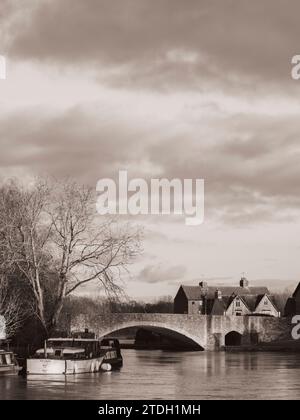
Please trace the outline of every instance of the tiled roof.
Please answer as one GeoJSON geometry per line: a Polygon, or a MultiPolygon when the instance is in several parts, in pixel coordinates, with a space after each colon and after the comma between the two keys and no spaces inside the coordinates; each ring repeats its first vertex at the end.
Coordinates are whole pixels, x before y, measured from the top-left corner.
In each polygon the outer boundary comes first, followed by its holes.
{"type": "Polygon", "coordinates": [[[201,297],[201,288],[198,286],[182,286],[182,288],[188,300],[199,300],[201,297]]]}
{"type": "Polygon", "coordinates": [[[244,296],[247,295],[260,295],[269,294],[269,291],[267,287],[249,287],[245,288],[241,287],[215,286],[211,286],[206,288],[202,288],[199,286],[181,286],[188,300],[199,300],[204,294],[208,298],[215,298],[215,292],[217,289],[221,291],[223,297],[226,296],[230,296],[233,294],[244,296]]]}
{"type": "Polygon", "coordinates": [[[213,315],[223,315],[225,309],[226,310],[237,295],[243,300],[251,312],[254,312],[256,308],[264,296],[267,295],[276,310],[278,310],[274,299],[270,294],[267,287],[234,287],[212,286],[204,288],[197,286],[181,286],[188,300],[199,300],[205,296],[206,300],[206,305],[205,309],[206,313],[213,315]],[[215,298],[216,289],[220,291],[222,295],[221,299],[215,298]]]}
{"type": "Polygon", "coordinates": [[[261,297],[259,300],[259,296],[264,296],[262,295],[243,295],[242,297],[248,308],[253,312],[255,309],[258,303],[261,299],[261,297]]]}
{"type": "Polygon", "coordinates": [[[214,300],[210,313],[212,315],[224,315],[224,313],[226,309],[225,305],[222,299],[214,299],[214,300]]]}

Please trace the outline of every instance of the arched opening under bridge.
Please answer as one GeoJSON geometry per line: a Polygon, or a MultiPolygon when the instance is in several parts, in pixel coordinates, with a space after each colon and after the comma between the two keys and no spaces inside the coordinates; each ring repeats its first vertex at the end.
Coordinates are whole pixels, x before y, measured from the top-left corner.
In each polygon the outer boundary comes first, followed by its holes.
{"type": "Polygon", "coordinates": [[[158,348],[177,351],[203,351],[204,348],[196,337],[193,337],[189,334],[185,332],[176,330],[172,328],[143,324],[132,325],[126,326],[115,327],[109,331],[105,332],[105,336],[126,337],[125,333],[133,331],[135,341],[134,342],[134,348],[147,349],[158,349],[158,348]]]}
{"type": "Polygon", "coordinates": [[[242,342],[242,335],[239,333],[235,331],[231,331],[225,335],[225,346],[240,346],[242,342]]]}

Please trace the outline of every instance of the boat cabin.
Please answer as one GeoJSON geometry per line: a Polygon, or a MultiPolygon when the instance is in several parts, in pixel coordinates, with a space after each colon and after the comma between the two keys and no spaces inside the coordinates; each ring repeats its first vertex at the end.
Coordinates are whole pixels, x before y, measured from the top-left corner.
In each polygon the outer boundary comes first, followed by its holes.
{"type": "Polygon", "coordinates": [[[91,359],[100,356],[101,352],[101,349],[99,341],[95,339],[87,339],[65,338],[52,338],[47,340],[43,349],[36,350],[35,357],[38,358],[61,359],[91,359]]]}
{"type": "Polygon", "coordinates": [[[20,369],[16,360],[15,356],[13,352],[4,350],[0,350],[0,375],[3,374],[14,374],[18,373],[20,369]]]}

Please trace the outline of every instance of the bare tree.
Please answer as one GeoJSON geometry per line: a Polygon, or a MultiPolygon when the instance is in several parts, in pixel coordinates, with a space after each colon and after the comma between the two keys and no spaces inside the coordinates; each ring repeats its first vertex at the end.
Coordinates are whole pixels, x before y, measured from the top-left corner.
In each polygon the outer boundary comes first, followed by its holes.
{"type": "Polygon", "coordinates": [[[107,293],[118,295],[122,292],[122,286],[120,282],[120,275],[140,252],[140,246],[141,234],[140,230],[128,225],[121,224],[112,219],[104,219],[97,216],[95,209],[95,198],[92,189],[71,182],[55,183],[50,186],[48,182],[38,182],[30,188],[26,189],[13,182],[0,189],[0,257],[2,261],[7,260],[12,267],[17,268],[27,281],[33,292],[37,315],[48,332],[56,326],[66,297],[80,287],[96,280],[107,293]],[[46,308],[46,291],[51,294],[51,308],[46,308]],[[51,289],[47,286],[51,278],[51,289]]]}
{"type": "Polygon", "coordinates": [[[64,298],[80,287],[92,281],[97,281],[106,292],[110,294],[118,295],[123,292],[120,283],[120,275],[140,252],[140,230],[128,225],[120,225],[115,219],[103,219],[95,216],[95,203],[93,191],[89,188],[70,182],[57,185],[54,194],[53,205],[49,207],[49,214],[52,224],[52,239],[55,269],[58,284],[56,302],[50,322],[55,327],[63,305],[64,298]]]}
{"type": "Polygon", "coordinates": [[[5,327],[5,332],[6,338],[9,338],[15,335],[15,334],[20,328],[28,315],[28,312],[24,308],[22,299],[21,295],[17,292],[13,294],[9,289],[8,282],[4,277],[0,277],[0,316],[4,317],[5,327]]]}
{"type": "Polygon", "coordinates": [[[51,234],[51,225],[45,221],[44,214],[47,205],[48,191],[48,186],[44,183],[38,183],[32,188],[26,189],[15,182],[10,182],[1,189],[0,200],[0,214],[1,218],[0,223],[0,252],[2,264],[6,263],[6,270],[16,270],[26,279],[30,286],[34,296],[36,313],[46,329],[47,324],[45,315],[44,298],[41,277],[42,268],[51,259],[47,250],[47,243],[51,234]]]}

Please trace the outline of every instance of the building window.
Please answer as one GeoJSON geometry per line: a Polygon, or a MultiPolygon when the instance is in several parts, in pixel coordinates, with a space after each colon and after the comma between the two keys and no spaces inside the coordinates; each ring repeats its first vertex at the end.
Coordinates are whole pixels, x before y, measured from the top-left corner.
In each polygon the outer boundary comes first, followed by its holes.
{"type": "Polygon", "coordinates": [[[264,305],[268,305],[268,299],[265,299],[264,301],[264,305]]]}
{"type": "Polygon", "coordinates": [[[194,303],[196,302],[192,301],[192,305],[196,304],[194,303]]]}
{"type": "Polygon", "coordinates": [[[238,300],[236,300],[236,307],[240,307],[241,305],[240,306],[240,301],[238,300]]]}

